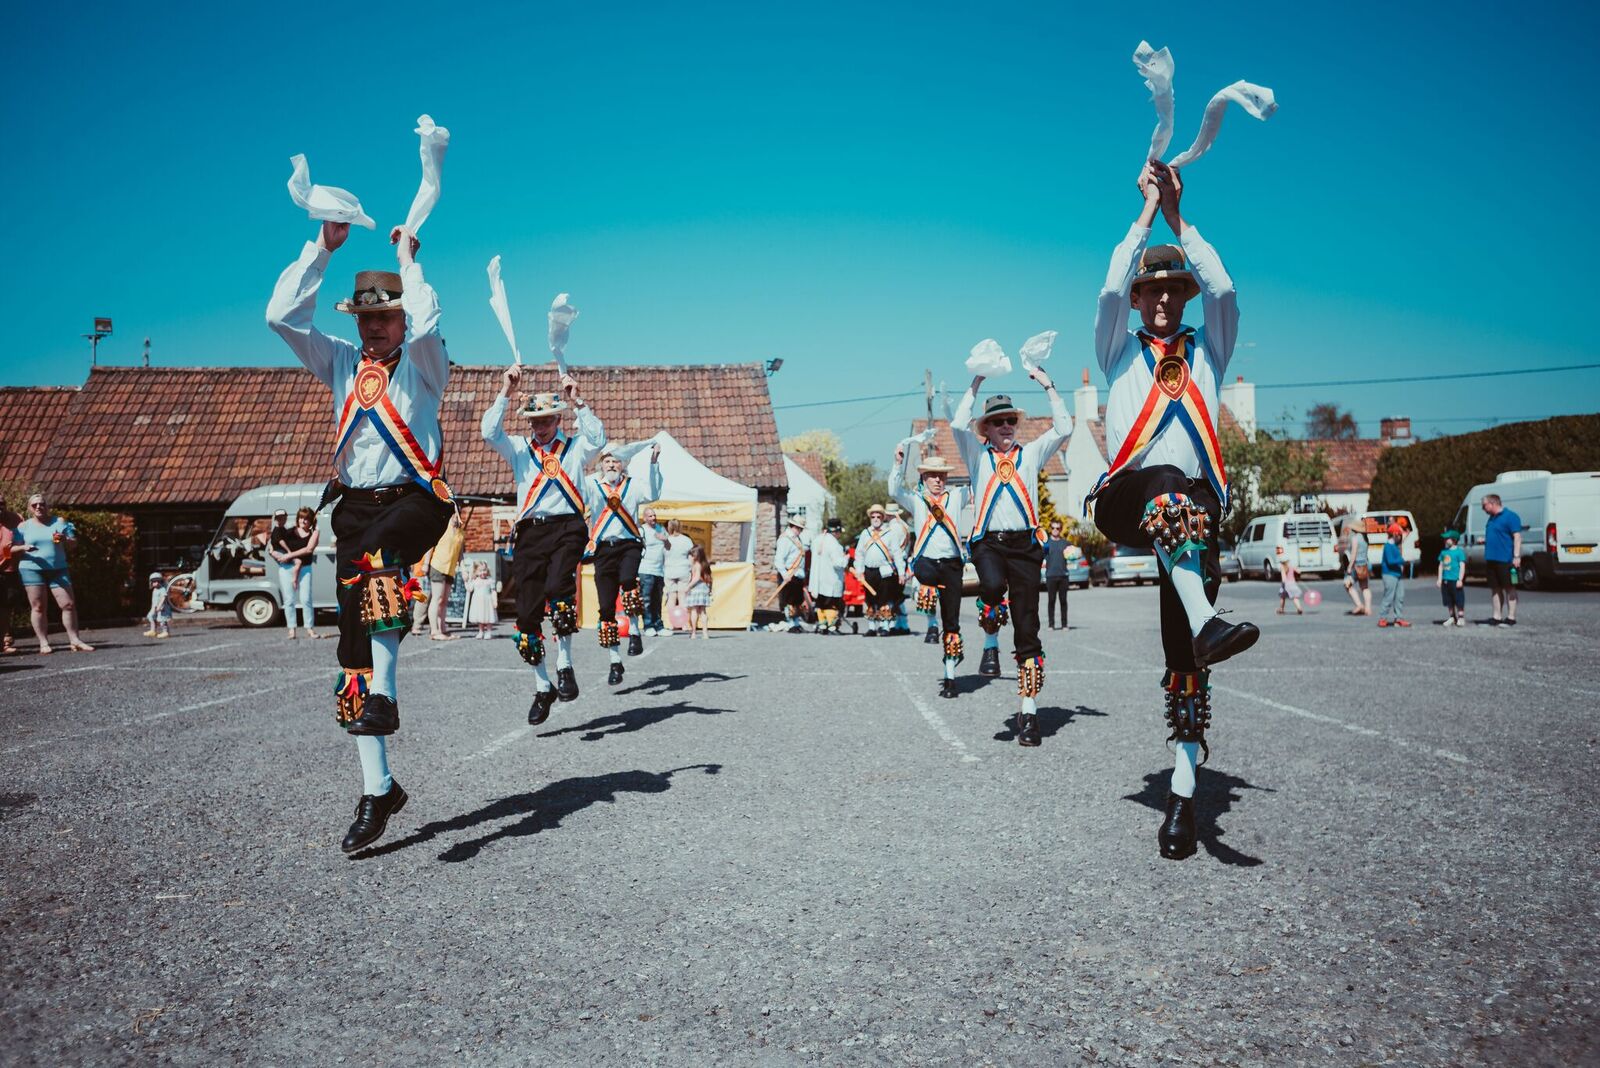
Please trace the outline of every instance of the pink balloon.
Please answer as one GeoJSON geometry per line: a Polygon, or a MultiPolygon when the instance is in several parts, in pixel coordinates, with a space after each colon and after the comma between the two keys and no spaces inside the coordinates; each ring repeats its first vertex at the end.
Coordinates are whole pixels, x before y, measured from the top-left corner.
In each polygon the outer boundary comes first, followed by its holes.
{"type": "Polygon", "coordinates": [[[1317,589],[1311,589],[1306,592],[1305,597],[1305,602],[1308,607],[1314,608],[1320,605],[1323,597],[1317,589]]]}

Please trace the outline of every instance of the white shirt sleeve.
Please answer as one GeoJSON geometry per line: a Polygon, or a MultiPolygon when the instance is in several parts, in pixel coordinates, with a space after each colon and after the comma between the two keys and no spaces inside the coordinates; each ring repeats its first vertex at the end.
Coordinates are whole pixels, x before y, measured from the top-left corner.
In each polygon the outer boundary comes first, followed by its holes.
{"type": "Polygon", "coordinates": [[[648,484],[646,490],[647,496],[641,497],[641,504],[659,500],[664,488],[664,479],[658,462],[652,462],[649,467],[648,484]]]}
{"type": "Polygon", "coordinates": [[[1099,296],[1095,322],[1095,352],[1101,371],[1109,375],[1113,364],[1124,348],[1131,308],[1129,297],[1132,281],[1140,256],[1148,242],[1151,231],[1135,224],[1113,251],[1106,279],[1099,296]]]}
{"type": "Polygon", "coordinates": [[[575,418],[577,433],[574,443],[574,451],[577,469],[581,471],[587,468],[592,460],[604,446],[607,440],[602,422],[589,405],[576,409],[575,418]]]}
{"type": "Polygon", "coordinates": [[[1239,315],[1234,284],[1213,247],[1192,226],[1186,228],[1179,240],[1200,288],[1205,323],[1204,328],[1206,350],[1219,381],[1230,363],[1237,340],[1239,315]]]}
{"type": "Polygon", "coordinates": [[[508,403],[508,398],[503,394],[498,396],[486,411],[480,423],[480,433],[484,440],[507,461],[515,465],[515,453],[513,444],[503,427],[503,419],[508,403]]]}
{"type": "Polygon", "coordinates": [[[414,261],[401,271],[402,285],[401,305],[408,318],[407,354],[431,392],[442,394],[448,381],[449,361],[439,329],[440,310],[437,294],[425,280],[420,264],[414,261]]]}
{"type": "Polygon", "coordinates": [[[1052,391],[1049,395],[1052,412],[1052,427],[1023,448],[1023,463],[1039,470],[1072,432],[1073,425],[1072,418],[1066,407],[1065,400],[1058,391],[1052,391]]]}
{"type": "Polygon", "coordinates": [[[983,445],[971,429],[973,411],[976,400],[975,392],[970,385],[963,395],[950,422],[953,437],[964,462],[968,468],[969,476],[975,478],[979,459],[983,450],[983,445]]]}
{"type": "Polygon", "coordinates": [[[333,388],[340,366],[352,366],[359,355],[359,350],[349,342],[323,334],[313,323],[317,294],[323,281],[330,253],[311,242],[307,242],[299,257],[284,270],[278,279],[266,310],[267,325],[288,344],[302,364],[323,384],[333,388]]]}
{"type": "Polygon", "coordinates": [[[907,485],[902,476],[902,465],[895,464],[888,475],[887,486],[889,495],[909,513],[915,516],[915,504],[916,496],[907,485]]]}

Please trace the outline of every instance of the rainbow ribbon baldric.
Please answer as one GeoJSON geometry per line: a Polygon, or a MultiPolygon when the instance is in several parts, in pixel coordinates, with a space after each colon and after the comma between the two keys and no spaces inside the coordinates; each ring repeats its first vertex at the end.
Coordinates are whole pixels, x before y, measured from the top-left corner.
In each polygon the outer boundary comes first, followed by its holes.
{"type": "Polygon", "coordinates": [[[443,454],[442,447],[438,458],[430,460],[401,416],[388,393],[391,370],[400,360],[398,356],[386,361],[365,359],[359,364],[352,387],[340,416],[334,452],[335,465],[348,447],[356,432],[364,424],[371,425],[413,481],[446,503],[453,502],[453,495],[441,474],[443,454]]]}
{"type": "Polygon", "coordinates": [[[540,448],[532,439],[528,439],[529,452],[537,469],[518,515],[519,522],[529,516],[547,492],[553,489],[568,500],[577,516],[587,516],[581,493],[564,467],[564,462],[574,443],[573,439],[558,431],[549,449],[540,448]]]}
{"type": "Polygon", "coordinates": [[[1003,453],[990,446],[986,448],[992,471],[977,507],[972,541],[978,540],[987,532],[995,509],[1002,497],[1008,495],[1015,501],[1029,525],[1031,536],[1042,545],[1046,539],[1039,524],[1032,494],[1018,468],[1022,454],[1021,446],[1013,445],[1011,449],[1003,453]]]}

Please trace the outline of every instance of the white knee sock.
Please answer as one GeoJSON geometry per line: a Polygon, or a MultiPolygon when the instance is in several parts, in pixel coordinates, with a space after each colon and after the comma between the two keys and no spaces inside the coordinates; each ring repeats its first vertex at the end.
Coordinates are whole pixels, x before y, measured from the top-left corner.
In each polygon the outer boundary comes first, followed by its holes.
{"type": "Polygon", "coordinates": [[[985,632],[984,643],[983,650],[998,649],[998,632],[993,633],[985,632]]]}
{"type": "Polygon", "coordinates": [[[1033,697],[1021,697],[1021,713],[1027,715],[1036,715],[1037,711],[1036,699],[1033,697]]]}
{"type": "Polygon", "coordinates": [[[641,616],[629,616],[630,630],[630,636],[642,636],[644,629],[641,616]]]}
{"type": "Polygon", "coordinates": [[[1190,551],[1177,560],[1167,564],[1174,588],[1180,599],[1187,614],[1192,635],[1198,635],[1204,624],[1217,614],[1206,595],[1204,575],[1198,553],[1190,551]]]}
{"type": "Polygon", "coordinates": [[[392,786],[392,780],[386,754],[386,739],[381,736],[356,736],[356,741],[364,780],[363,793],[367,795],[380,796],[386,794],[392,786]]]}
{"type": "Polygon", "coordinates": [[[610,662],[614,664],[620,664],[622,661],[622,654],[620,648],[616,647],[612,647],[608,649],[610,662]]]}
{"type": "Polygon", "coordinates": [[[1179,796],[1193,798],[1196,786],[1196,769],[1200,747],[1198,743],[1188,742],[1179,742],[1176,746],[1175,764],[1171,779],[1171,792],[1179,796]]]}
{"type": "Polygon", "coordinates": [[[542,661],[532,666],[537,678],[537,690],[542,691],[553,689],[553,684],[549,676],[545,662],[542,661]]]}
{"type": "Polygon", "coordinates": [[[571,651],[572,643],[572,634],[557,636],[557,669],[563,669],[572,667],[571,651]]]}
{"type": "Polygon", "coordinates": [[[372,692],[385,695],[393,699],[397,698],[397,664],[401,633],[398,629],[376,633],[370,637],[373,665],[372,692]]]}
{"type": "Polygon", "coordinates": [[[956,661],[952,658],[945,658],[943,661],[943,670],[945,679],[954,679],[956,670],[956,661]]]}

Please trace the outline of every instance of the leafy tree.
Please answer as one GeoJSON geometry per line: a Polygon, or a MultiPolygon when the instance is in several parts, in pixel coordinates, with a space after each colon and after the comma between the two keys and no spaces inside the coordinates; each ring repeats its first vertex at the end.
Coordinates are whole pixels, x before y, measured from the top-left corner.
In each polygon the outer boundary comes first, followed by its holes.
{"type": "Polygon", "coordinates": [[[1324,488],[1327,472],[1327,456],[1321,448],[1312,448],[1260,427],[1252,441],[1239,432],[1221,435],[1223,460],[1231,481],[1232,508],[1222,521],[1222,534],[1235,542],[1251,518],[1257,515],[1290,510],[1294,499],[1302,494],[1319,492],[1324,488]]]}
{"type": "Polygon", "coordinates": [[[808,430],[781,440],[780,447],[784,453],[813,452],[818,454],[826,461],[844,462],[844,452],[842,443],[838,435],[832,429],[821,428],[808,430]]]}
{"type": "Polygon", "coordinates": [[[1109,555],[1111,548],[1111,543],[1092,522],[1082,522],[1069,518],[1064,521],[1064,536],[1068,542],[1079,547],[1088,559],[1097,559],[1109,555]]]}
{"type": "Polygon", "coordinates": [[[850,464],[840,459],[825,459],[824,464],[828,488],[835,498],[833,514],[840,518],[847,535],[854,534],[867,525],[867,508],[873,504],[886,504],[888,497],[886,480],[873,463],[850,464]]]}
{"type": "Polygon", "coordinates": [[[1305,434],[1307,438],[1319,440],[1356,440],[1359,436],[1358,425],[1352,414],[1331,403],[1320,403],[1312,406],[1308,411],[1305,422],[1305,434]]]}
{"type": "Polygon", "coordinates": [[[1048,486],[1048,480],[1042,467],[1037,479],[1036,500],[1040,526],[1047,531],[1052,521],[1062,517],[1058,516],[1048,486]]]}

